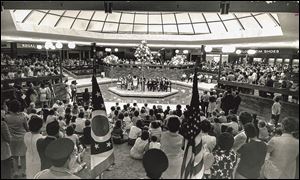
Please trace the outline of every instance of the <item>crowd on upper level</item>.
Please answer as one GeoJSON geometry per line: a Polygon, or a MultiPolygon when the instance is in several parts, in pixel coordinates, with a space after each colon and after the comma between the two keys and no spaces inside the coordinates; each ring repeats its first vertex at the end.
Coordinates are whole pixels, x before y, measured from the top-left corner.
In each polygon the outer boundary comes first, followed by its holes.
{"type": "Polygon", "coordinates": [[[11,58],[10,56],[1,54],[1,80],[10,79],[20,78],[35,77],[51,76],[55,75],[59,75],[60,71],[59,63],[59,59],[55,58],[48,59],[44,57],[25,57],[11,58]]]}

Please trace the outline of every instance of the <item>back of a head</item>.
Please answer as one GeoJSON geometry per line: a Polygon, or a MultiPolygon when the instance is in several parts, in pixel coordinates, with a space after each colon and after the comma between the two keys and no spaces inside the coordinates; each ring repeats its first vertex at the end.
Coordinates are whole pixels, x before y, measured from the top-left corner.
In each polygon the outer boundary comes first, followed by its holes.
{"type": "Polygon", "coordinates": [[[251,114],[247,112],[243,111],[245,112],[241,112],[239,116],[239,120],[242,124],[243,125],[248,124],[246,123],[251,123],[253,119],[251,114]]]}
{"type": "Polygon", "coordinates": [[[43,124],[43,119],[38,116],[35,115],[31,116],[31,117],[28,123],[29,129],[30,131],[34,133],[38,133],[41,128],[42,128],[43,124]]]}
{"type": "Polygon", "coordinates": [[[169,130],[169,131],[174,133],[178,131],[180,127],[180,121],[178,117],[170,117],[168,120],[167,126],[169,130]]]}
{"type": "Polygon", "coordinates": [[[20,112],[21,108],[21,104],[18,100],[14,99],[15,100],[10,101],[8,105],[9,110],[14,113],[20,112]]]}
{"type": "Polygon", "coordinates": [[[159,128],[159,123],[155,121],[154,121],[152,122],[151,123],[151,127],[155,129],[159,128]]]}
{"type": "Polygon", "coordinates": [[[137,117],[139,116],[139,112],[138,111],[134,111],[134,116],[137,117]]]}
{"type": "Polygon", "coordinates": [[[66,129],[66,135],[70,136],[74,134],[74,130],[73,126],[68,126],[66,129]]]}
{"type": "Polygon", "coordinates": [[[85,122],[85,126],[89,126],[91,123],[91,121],[90,120],[86,120],[85,122]]]}
{"type": "Polygon", "coordinates": [[[149,139],[149,132],[144,130],[145,131],[142,131],[141,138],[143,141],[144,139],[144,141],[149,139]]]}
{"type": "Polygon", "coordinates": [[[46,129],[47,134],[51,136],[56,136],[59,132],[59,127],[60,129],[59,124],[57,121],[53,121],[53,122],[47,124],[46,129]]]}
{"type": "Polygon", "coordinates": [[[223,132],[225,133],[220,134],[217,139],[217,144],[220,148],[222,150],[228,151],[233,147],[234,139],[233,135],[227,132],[223,132]]]}
{"type": "Polygon", "coordinates": [[[151,142],[157,142],[157,137],[155,136],[151,136],[151,142]]]}
{"type": "Polygon", "coordinates": [[[282,126],[283,132],[291,134],[297,131],[299,131],[299,124],[297,120],[291,117],[285,117],[282,121],[282,126]]]}
{"type": "Polygon", "coordinates": [[[212,128],[211,124],[208,120],[204,120],[200,122],[200,126],[202,131],[205,133],[211,132],[210,131],[212,128]]]}
{"type": "Polygon", "coordinates": [[[116,120],[115,127],[116,128],[121,128],[122,124],[122,123],[119,119],[117,122],[116,120]]]}
{"type": "Polygon", "coordinates": [[[254,125],[253,123],[248,123],[244,125],[244,127],[245,133],[248,138],[252,138],[256,137],[258,132],[257,131],[257,130],[254,125]]]}
{"type": "Polygon", "coordinates": [[[141,120],[140,120],[139,119],[136,123],[136,127],[140,128],[141,130],[143,126],[143,124],[141,120]]]}
{"type": "Polygon", "coordinates": [[[148,177],[154,179],[159,179],[162,175],[164,171],[168,168],[169,164],[168,159],[166,155],[162,150],[156,149],[150,149],[144,154],[143,159],[143,165],[145,170],[148,177]]]}

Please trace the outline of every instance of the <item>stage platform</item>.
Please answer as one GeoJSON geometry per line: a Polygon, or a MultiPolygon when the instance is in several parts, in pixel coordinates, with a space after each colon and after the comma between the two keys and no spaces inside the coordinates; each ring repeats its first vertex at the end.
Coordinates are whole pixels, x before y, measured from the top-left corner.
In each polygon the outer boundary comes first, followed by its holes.
{"type": "MultiPolygon", "coordinates": [[[[82,79],[74,79],[72,80],[76,80],[78,84],[77,83],[77,88],[89,87],[92,86],[92,81],[91,83],[92,78],[86,78],[82,79]]],[[[97,77],[97,81],[99,85],[104,84],[114,83],[118,81],[117,79],[105,78],[97,77]]]]}
{"type": "Polygon", "coordinates": [[[142,92],[140,91],[130,91],[122,89],[115,87],[109,87],[108,90],[122,97],[130,97],[147,98],[164,98],[178,93],[178,90],[174,89],[173,88],[171,92],[163,92],[153,91],[155,92],[149,91],[142,92]]]}
{"type": "MultiPolygon", "coordinates": [[[[198,82],[198,89],[204,91],[211,91],[211,89],[215,89],[213,88],[217,85],[216,83],[212,83],[198,82]]],[[[170,81],[174,84],[179,85],[186,87],[191,87],[191,88],[193,87],[193,83],[192,82],[180,81],[176,81],[172,80],[170,81]]]]}

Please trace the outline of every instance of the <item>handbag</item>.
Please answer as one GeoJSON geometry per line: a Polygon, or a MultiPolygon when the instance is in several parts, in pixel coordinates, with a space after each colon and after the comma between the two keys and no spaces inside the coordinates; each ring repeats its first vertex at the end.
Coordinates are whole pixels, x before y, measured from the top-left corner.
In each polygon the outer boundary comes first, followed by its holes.
{"type": "Polygon", "coordinates": [[[273,162],[268,159],[266,159],[264,164],[262,168],[262,172],[263,176],[264,177],[268,179],[279,179],[279,178],[281,174],[281,172],[276,166],[273,162]]]}

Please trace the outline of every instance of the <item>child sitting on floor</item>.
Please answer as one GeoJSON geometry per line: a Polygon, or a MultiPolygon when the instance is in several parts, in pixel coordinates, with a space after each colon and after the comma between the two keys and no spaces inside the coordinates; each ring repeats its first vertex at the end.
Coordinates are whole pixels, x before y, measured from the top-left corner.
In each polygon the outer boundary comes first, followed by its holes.
{"type": "Polygon", "coordinates": [[[268,141],[270,136],[269,135],[268,129],[267,129],[265,121],[260,120],[258,123],[258,128],[259,132],[258,139],[262,140],[263,141],[268,141]]]}
{"type": "Polygon", "coordinates": [[[151,142],[149,144],[149,149],[160,149],[161,145],[159,142],[156,141],[158,140],[156,136],[151,136],[151,142]]]}

